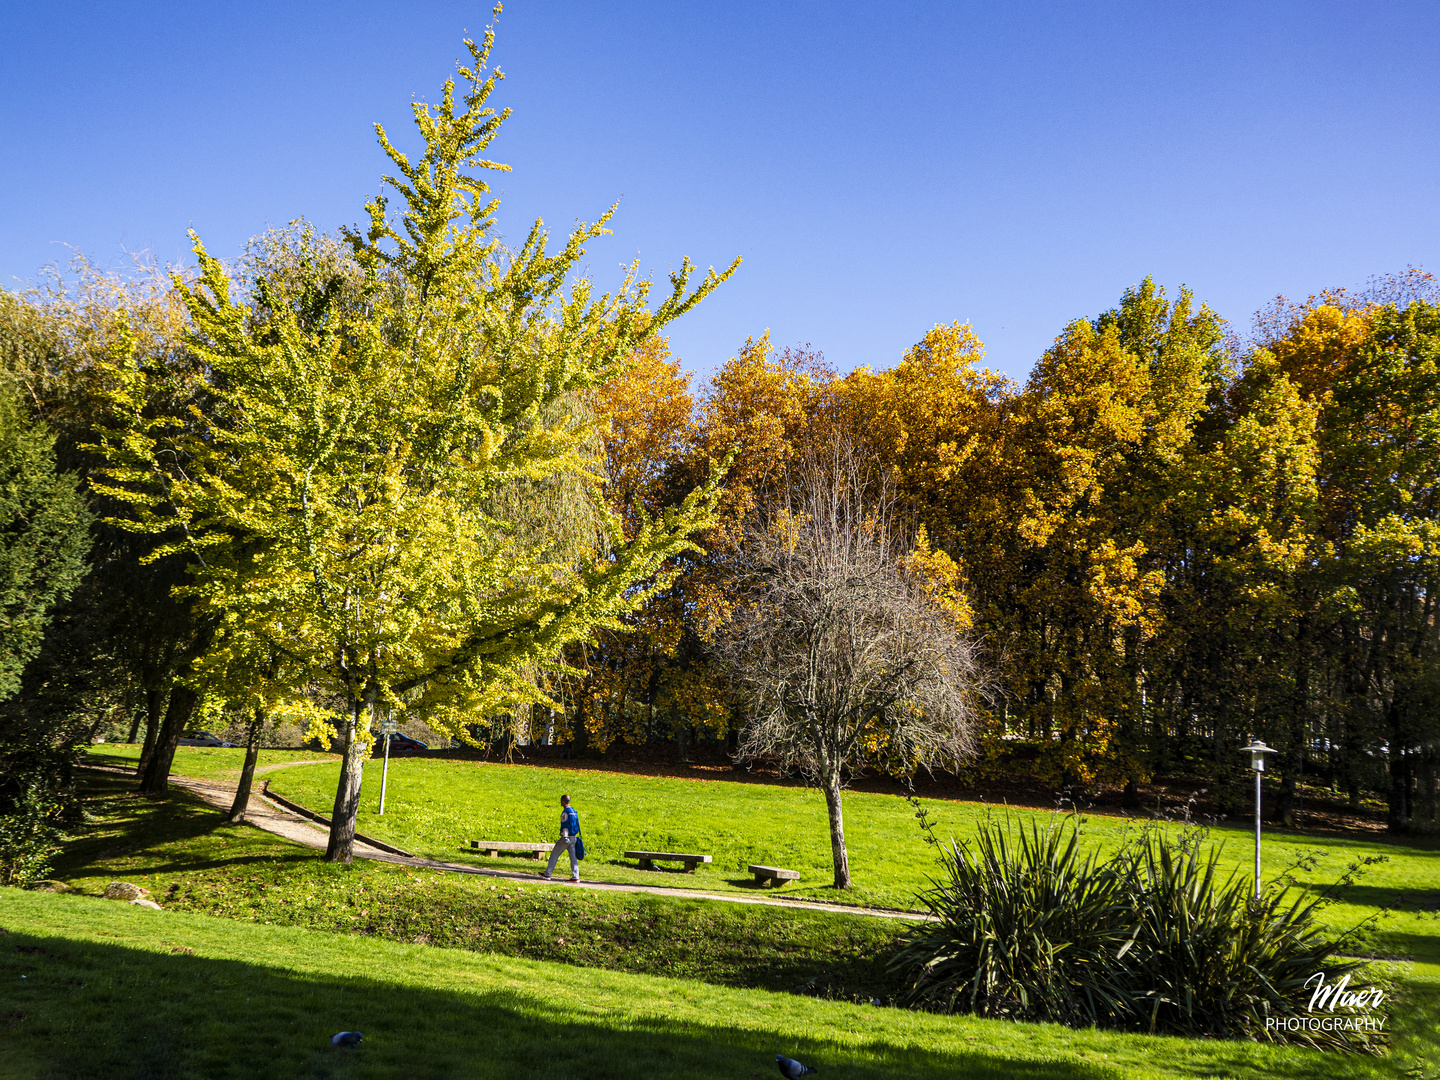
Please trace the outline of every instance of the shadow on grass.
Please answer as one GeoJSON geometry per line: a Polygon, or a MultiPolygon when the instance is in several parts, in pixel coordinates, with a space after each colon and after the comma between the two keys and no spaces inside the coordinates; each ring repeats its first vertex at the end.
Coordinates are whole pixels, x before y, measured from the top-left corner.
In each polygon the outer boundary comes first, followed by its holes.
{"type": "Polygon", "coordinates": [[[1382,926],[1355,952],[1362,956],[1386,960],[1403,960],[1440,965],[1440,948],[1435,937],[1390,930],[1382,926]]]}
{"type": "Polygon", "coordinates": [[[226,846],[243,843],[254,836],[246,826],[230,826],[224,813],[186,792],[174,791],[162,800],[136,794],[131,778],[92,773],[84,777],[82,789],[88,801],[87,810],[92,819],[104,819],[80,830],[54,861],[54,876],[73,882],[116,875],[115,859],[124,857],[125,873],[143,875],[225,868],[257,863],[300,861],[312,855],[306,848],[282,846],[283,855],[245,850],[234,855],[225,854],[226,846]],[[107,865],[94,865],[108,859],[107,865]]]}
{"type": "MultiPolygon", "coordinates": [[[[1420,889],[1410,888],[1367,886],[1362,884],[1350,885],[1342,891],[1339,898],[1341,902],[1371,908],[1392,910],[1398,912],[1428,914],[1440,911],[1440,894],[1433,885],[1420,889]]],[[[1436,883],[1440,883],[1439,875],[1436,883]]]]}
{"type": "MultiPolygon", "coordinates": [[[[953,1054],[887,1044],[879,1038],[842,1048],[801,1031],[786,1039],[725,1023],[630,1015],[607,1024],[602,1010],[550,987],[549,993],[513,980],[510,989],[447,990],[358,977],[307,975],[253,963],[30,935],[17,929],[0,936],[0,1021],[9,1060],[45,1075],[81,1078],[258,1077],[324,1077],[465,1076],[531,1078],[737,1077],[770,1075],[777,1050],[816,1064],[824,1077],[958,1077],[980,1080],[1088,1080],[1116,1076],[1114,1062],[1016,1061],[983,1044],[953,1054]],[[328,1038],[340,1030],[362,1030],[365,1043],[353,1051],[333,1049],[328,1038]]],[[[1282,1075],[1305,1080],[1333,1080],[1338,1062],[1315,1055],[1288,1059],[1282,1075]]],[[[1228,1067],[1230,1076],[1256,1075],[1251,1055],[1217,1046],[1204,1062],[1211,1069],[1228,1067]]]]}
{"type": "MultiPolygon", "coordinates": [[[[758,894],[780,896],[785,895],[785,885],[770,885],[757,881],[753,876],[726,878],[725,883],[738,889],[753,892],[758,894]]],[[[813,895],[795,896],[798,899],[823,902],[832,898],[840,902],[844,902],[844,898],[838,890],[831,888],[826,890],[825,895],[817,896],[813,895]]],[[[797,885],[797,880],[786,884],[797,885]]]]}
{"type": "MultiPolygon", "coordinates": [[[[1399,834],[1384,832],[1322,832],[1284,827],[1266,821],[1264,836],[1272,840],[1279,839],[1298,846],[1322,849],[1348,861],[1357,845],[1385,848],[1408,849],[1416,853],[1440,850],[1440,836],[1424,834],[1399,834]]],[[[1253,822],[1235,819],[1209,824],[1213,842],[1225,841],[1240,848],[1247,848],[1253,841],[1253,822]]],[[[1337,859],[1334,866],[1342,865],[1337,859]]]]}
{"type": "Polygon", "coordinates": [[[686,880],[702,882],[706,880],[704,874],[695,870],[688,870],[681,866],[670,866],[655,864],[649,867],[636,866],[635,862],[622,859],[609,859],[603,864],[640,873],[673,876],[686,880]]]}
{"type": "Polygon", "coordinates": [[[93,751],[82,756],[81,760],[82,766],[97,766],[126,768],[134,776],[136,768],[136,758],[105,752],[93,751]]]}

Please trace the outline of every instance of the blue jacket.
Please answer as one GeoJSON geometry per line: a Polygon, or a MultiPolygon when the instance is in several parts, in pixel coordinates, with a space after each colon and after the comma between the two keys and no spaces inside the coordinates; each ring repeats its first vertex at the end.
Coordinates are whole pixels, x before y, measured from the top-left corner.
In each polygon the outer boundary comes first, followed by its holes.
{"type": "Polygon", "coordinates": [[[562,810],[561,821],[561,828],[562,834],[574,837],[578,835],[580,830],[578,816],[573,807],[566,807],[562,810]]]}

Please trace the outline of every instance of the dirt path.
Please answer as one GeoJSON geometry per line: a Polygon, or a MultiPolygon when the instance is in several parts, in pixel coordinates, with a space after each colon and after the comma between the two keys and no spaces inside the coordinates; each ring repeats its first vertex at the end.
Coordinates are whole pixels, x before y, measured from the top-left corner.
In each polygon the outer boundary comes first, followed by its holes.
{"type": "MultiPolygon", "coordinates": [[[[845,913],[911,921],[925,921],[924,914],[771,897],[753,897],[676,888],[583,881],[577,886],[561,878],[547,881],[534,872],[518,872],[478,867],[423,858],[394,855],[369,846],[357,840],[353,848],[356,857],[420,869],[501,879],[560,888],[583,888],[598,891],[641,893],[691,899],[705,899],[731,903],[845,913]]],[[[247,822],[263,830],[309,847],[324,850],[328,841],[328,830],[287,810],[257,792],[252,793],[246,816],[247,822]]],[[[234,798],[235,786],[213,781],[171,775],[171,784],[189,791],[211,805],[228,812],[234,798]]],[[[271,765],[270,769],[323,762],[294,762],[271,765]]],[[[128,774],[130,770],[91,766],[105,771],[128,774]]]]}

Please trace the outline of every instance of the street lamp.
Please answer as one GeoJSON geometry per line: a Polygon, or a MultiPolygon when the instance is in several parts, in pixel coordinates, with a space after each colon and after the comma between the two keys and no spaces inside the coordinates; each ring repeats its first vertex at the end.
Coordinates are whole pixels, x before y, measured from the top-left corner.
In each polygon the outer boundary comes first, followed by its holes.
{"type": "Polygon", "coordinates": [[[385,745],[384,764],[382,770],[382,783],[378,815],[383,816],[385,803],[386,787],[388,776],[388,766],[390,738],[398,730],[398,723],[392,718],[388,716],[382,722],[382,732],[385,738],[385,745]]]}
{"type": "Polygon", "coordinates": [[[1261,896],[1261,792],[1262,776],[1265,769],[1264,755],[1276,752],[1274,748],[1267,747],[1261,740],[1257,740],[1252,744],[1242,749],[1251,755],[1251,767],[1255,775],[1255,897],[1258,902],[1261,896]]]}

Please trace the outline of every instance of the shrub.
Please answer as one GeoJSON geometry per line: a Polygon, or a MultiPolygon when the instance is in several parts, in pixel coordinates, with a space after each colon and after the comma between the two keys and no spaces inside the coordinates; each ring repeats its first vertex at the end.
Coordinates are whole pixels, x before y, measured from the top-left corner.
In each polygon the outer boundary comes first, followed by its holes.
{"type": "Polygon", "coordinates": [[[46,875],[63,834],[60,822],[67,808],[64,800],[48,784],[32,782],[0,817],[0,886],[23,886],[46,875]]]}
{"type": "MultiPolygon", "coordinates": [[[[1148,834],[1133,853],[1129,878],[1138,916],[1134,946],[1121,961],[1127,965],[1124,1025],[1177,1034],[1267,1039],[1279,1037],[1265,1019],[1303,1015],[1310,995],[1304,982],[1323,969],[1327,979],[1341,977],[1360,964],[1334,959],[1339,940],[1329,939],[1315,922],[1323,901],[1288,887],[1269,888],[1256,902],[1251,878],[1234,870],[1222,880],[1217,879],[1219,849],[1179,849],[1160,834],[1148,834]]],[[[1356,1040],[1303,1031],[1287,1034],[1287,1039],[1316,1045],[1349,1046],[1356,1040]]]]}
{"type": "Polygon", "coordinates": [[[920,898],[935,920],[903,942],[892,963],[904,973],[908,1003],[934,1010],[1188,1035],[1205,1035],[1306,1043],[1320,1048],[1367,1049],[1374,1038],[1354,1031],[1293,1031],[1266,1025],[1266,1019],[1308,1015],[1306,980],[1323,970],[1327,979],[1339,978],[1359,964],[1334,958],[1345,938],[1328,938],[1316,923],[1326,896],[1310,897],[1288,885],[1270,887],[1257,903],[1248,877],[1234,871],[1220,879],[1217,847],[1203,852],[1193,831],[1176,838],[1152,830],[1108,860],[1080,855],[1080,831],[1072,818],[1047,827],[987,821],[973,842],[941,844],[941,874],[920,898]]]}
{"type": "Polygon", "coordinates": [[[1114,1011],[1113,958],[1128,940],[1124,879],[1112,866],[1100,864],[1097,854],[1080,857],[1078,829],[1043,828],[1035,823],[1012,831],[990,822],[981,828],[974,842],[941,845],[942,874],[934,889],[920,897],[938,922],[924,933],[906,941],[894,965],[908,971],[909,1001],[946,1012],[961,1011],[991,1017],[1085,1023],[1114,1011]]]}

